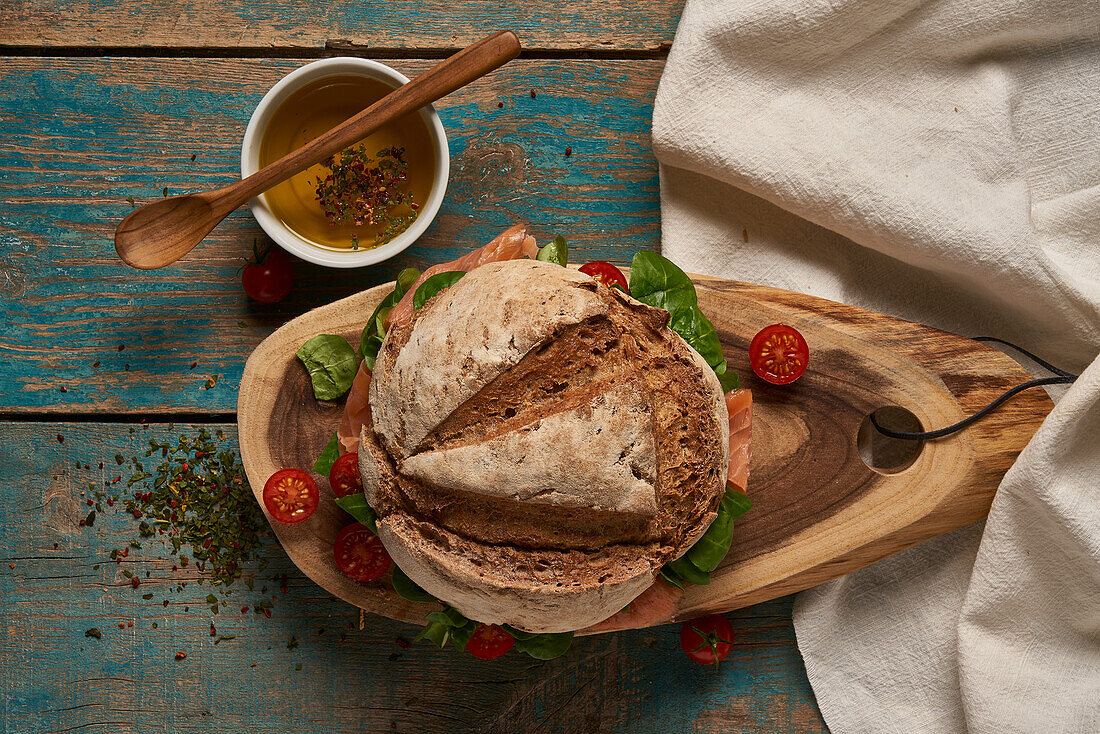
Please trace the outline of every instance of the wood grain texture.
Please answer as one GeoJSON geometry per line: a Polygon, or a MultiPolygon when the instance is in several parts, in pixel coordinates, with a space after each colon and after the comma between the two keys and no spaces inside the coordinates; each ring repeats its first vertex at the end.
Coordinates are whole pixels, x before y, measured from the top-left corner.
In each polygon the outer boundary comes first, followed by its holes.
{"type": "Polygon", "coordinates": [[[319,49],[330,39],[343,39],[380,49],[458,49],[495,30],[515,29],[526,47],[577,50],[659,49],[671,43],[684,0],[661,0],[651,3],[550,0],[520,3],[502,3],[495,0],[462,0],[456,3],[439,0],[335,0],[322,6],[277,0],[254,2],[231,0],[219,3],[176,0],[130,7],[105,0],[89,0],[59,5],[48,0],[12,0],[0,5],[0,43],[18,46],[90,46],[179,47],[319,49]]]}
{"type": "MultiPolygon", "coordinates": [[[[238,269],[261,231],[245,209],[234,213],[189,257],[164,270],[137,274],[118,261],[111,240],[113,229],[130,210],[129,195],[140,203],[169,194],[214,188],[238,178],[241,137],[253,107],[270,86],[300,63],[286,60],[10,59],[0,61],[0,169],[0,343],[0,410],[12,412],[206,412],[232,414],[243,362],[256,344],[289,318],[392,278],[400,268],[446,260],[483,243],[514,221],[529,221],[540,242],[564,233],[579,258],[626,260],[637,250],[656,247],[659,236],[658,174],[649,144],[651,108],[661,61],[516,61],[443,100],[438,106],[452,150],[452,174],[444,206],[422,239],[399,257],[375,267],[341,273],[295,261],[296,285],[289,299],[275,306],[249,303],[240,287],[238,269]]],[[[431,66],[432,61],[396,61],[391,64],[410,77],[431,66]]]]}
{"type": "MultiPolygon", "coordinates": [[[[260,554],[270,565],[261,573],[254,564],[244,570],[257,576],[252,593],[238,583],[220,615],[212,615],[203,600],[211,588],[194,584],[194,575],[172,571],[156,544],[148,541],[118,566],[107,561],[108,551],[136,537],[135,521],[124,513],[102,513],[92,529],[77,526],[87,509],[80,494],[88,484],[112,478],[115,454],[142,453],[149,437],[168,441],[195,426],[0,422],[0,466],[4,466],[0,532],[0,618],[0,731],[23,734],[81,731],[96,734],[241,732],[513,732],[517,731],[666,733],[671,731],[826,732],[803,671],[790,621],[791,598],[765,603],[730,614],[739,643],[717,671],[693,664],[679,651],[677,626],[579,639],[563,658],[542,663],[514,653],[489,663],[422,644],[403,649],[418,628],[369,615],[359,631],[358,611],[328,595],[299,573],[272,539],[260,554]],[[272,619],[238,613],[240,605],[275,598],[272,619]],[[132,589],[120,570],[126,568],[144,577],[142,588],[132,589]],[[208,628],[236,638],[214,645],[208,628]],[[83,636],[93,625],[103,631],[100,641],[83,636]],[[181,593],[172,591],[182,579],[191,582],[181,593]],[[292,635],[300,644],[293,650],[286,646],[292,635]]],[[[236,439],[233,425],[208,425],[225,430],[230,442],[236,439]]]]}
{"type": "MultiPolygon", "coordinates": [[[[985,516],[1001,478],[1053,405],[1042,391],[1027,392],[962,433],[925,444],[917,459],[903,471],[887,474],[870,469],[857,452],[857,432],[866,415],[886,405],[909,409],[926,429],[949,426],[1029,377],[1012,359],[982,344],[938,330],[802,294],[694,275],[701,308],[716,326],[728,364],[754,392],[753,457],[748,492],[757,506],[737,523],[733,546],[708,586],[690,586],[672,620],[734,609],[814,586],[985,516]],[[761,327],[779,322],[791,324],[805,336],[812,352],[805,376],[791,386],[773,387],[755,377],[748,365],[748,342],[761,327]]],[[[338,425],[343,408],[337,403],[319,403],[313,396],[308,376],[294,352],[318,333],[341,334],[357,346],[363,322],[392,286],[382,286],[315,310],[287,324],[259,346],[246,365],[239,393],[238,413],[243,461],[255,490],[277,469],[289,466],[309,469],[338,425]]],[[[337,570],[327,550],[340,527],[348,521],[323,492],[323,510],[296,526],[271,522],[283,546],[300,569],[333,594],[370,611],[401,619],[420,617],[429,606],[404,603],[382,581],[372,585],[349,583],[337,570]]]]}

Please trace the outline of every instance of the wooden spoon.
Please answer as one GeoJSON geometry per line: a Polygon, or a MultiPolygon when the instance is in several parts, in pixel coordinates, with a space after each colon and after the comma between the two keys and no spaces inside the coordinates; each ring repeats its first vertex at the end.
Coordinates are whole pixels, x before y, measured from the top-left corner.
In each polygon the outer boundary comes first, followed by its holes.
{"type": "Polygon", "coordinates": [[[169,197],[137,209],[122,220],[115,232],[116,251],[123,261],[134,268],[155,269],[171,264],[189,252],[228,214],[255,196],[364,138],[385,124],[435,101],[477,79],[516,57],[521,49],[517,36],[511,31],[502,31],[488,37],[448,58],[417,78],[395,90],[363,111],[303,146],[239,182],[213,191],[169,197]]]}

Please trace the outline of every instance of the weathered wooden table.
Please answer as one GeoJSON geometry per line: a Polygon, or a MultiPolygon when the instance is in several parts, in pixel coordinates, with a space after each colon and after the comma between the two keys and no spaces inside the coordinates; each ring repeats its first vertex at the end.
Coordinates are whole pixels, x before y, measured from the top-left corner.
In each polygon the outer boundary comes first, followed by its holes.
{"type": "Polygon", "coordinates": [[[659,245],[658,176],[649,141],[651,103],[681,7],[680,0],[639,3],[533,0],[513,8],[493,0],[346,0],[310,5],[273,0],[173,0],[132,6],[103,0],[58,5],[48,0],[2,0],[0,8],[0,550],[4,566],[0,584],[0,715],[6,732],[569,731],[824,731],[794,640],[789,598],[732,613],[738,646],[718,671],[701,668],[681,655],[676,626],[580,639],[565,657],[541,663],[513,653],[489,664],[425,645],[401,646],[417,629],[371,616],[333,599],[296,571],[276,544],[267,542],[252,592],[238,584],[230,597],[244,605],[278,596],[272,615],[210,614],[203,585],[174,590],[194,569],[172,570],[152,542],[115,565],[106,554],[133,537],[133,519],[106,511],[92,528],[81,527],[87,483],[110,481],[116,454],[134,455],[150,437],[177,436],[201,423],[235,438],[236,389],[248,352],[277,326],[303,311],[389,279],[401,268],[453,257],[520,219],[531,223],[540,240],[564,233],[578,259],[628,260],[634,251],[659,245]],[[274,307],[248,302],[240,287],[238,269],[260,231],[246,210],[235,213],[189,258],[163,271],[132,272],[114,257],[112,229],[136,201],[224,184],[238,175],[240,138],[254,104],[278,78],[311,58],[342,53],[383,59],[411,77],[487,31],[515,28],[528,48],[519,60],[438,104],[452,146],[452,176],[442,213],[417,245],[384,266],[339,273],[298,262],[293,295],[274,307]],[[215,646],[210,623],[233,638],[215,646]],[[144,579],[140,592],[133,590],[124,570],[144,579]],[[99,640],[84,635],[91,626],[103,630],[99,640]]]}

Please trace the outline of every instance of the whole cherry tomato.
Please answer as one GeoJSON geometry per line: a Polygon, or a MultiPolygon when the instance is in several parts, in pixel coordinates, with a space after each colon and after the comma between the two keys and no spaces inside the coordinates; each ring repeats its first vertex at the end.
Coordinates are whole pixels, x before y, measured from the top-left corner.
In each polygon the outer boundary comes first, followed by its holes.
{"type": "Polygon", "coordinates": [[[242,285],[247,295],[254,300],[263,303],[272,303],[280,301],[288,295],[293,283],[293,274],[290,261],[279,248],[272,246],[262,252],[254,249],[254,255],[245,264],[242,274],[242,285]]]}
{"type": "Polygon", "coordinates": [[[392,564],[392,560],[379,538],[364,525],[356,523],[343,528],[339,533],[334,543],[334,556],[337,567],[344,575],[354,580],[362,582],[374,581],[384,576],[392,564]]]}
{"type": "Polygon", "coordinates": [[[304,521],[316,511],[319,503],[319,495],[317,485],[309,474],[299,469],[287,468],[275,472],[266,482],[262,493],[264,504],[270,514],[278,521],[290,524],[304,521]]]}
{"type": "Polygon", "coordinates": [[[490,660],[500,657],[509,651],[515,644],[514,638],[500,626],[494,625],[479,624],[466,646],[466,650],[479,659],[490,660]]]}
{"type": "Polygon", "coordinates": [[[774,324],[766,327],[756,334],[750,345],[749,353],[752,369],[762,379],[775,385],[786,385],[796,380],[805,372],[808,362],[808,346],[802,335],[794,328],[785,324],[774,324]]]}
{"type": "Polygon", "coordinates": [[[330,485],[335,496],[341,497],[363,492],[363,487],[358,465],[358,456],[357,452],[342,454],[332,465],[329,476],[330,485]]]}
{"type": "Polygon", "coordinates": [[[616,286],[625,292],[627,289],[627,281],[624,275],[617,267],[606,261],[592,261],[580,267],[579,271],[594,278],[601,283],[609,287],[616,286]]]}
{"type": "Polygon", "coordinates": [[[728,656],[732,649],[734,634],[732,626],[725,616],[716,614],[684,622],[681,631],[680,640],[682,648],[691,660],[701,664],[716,664],[728,656]]]}

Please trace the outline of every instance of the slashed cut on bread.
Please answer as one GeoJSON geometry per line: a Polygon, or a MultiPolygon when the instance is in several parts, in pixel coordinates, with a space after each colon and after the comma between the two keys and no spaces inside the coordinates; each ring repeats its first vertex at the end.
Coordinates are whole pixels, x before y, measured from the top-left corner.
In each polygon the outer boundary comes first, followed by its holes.
{"type": "Polygon", "coordinates": [[[408,323],[391,328],[378,355],[369,392],[372,423],[362,430],[359,456],[366,497],[378,515],[378,534],[397,565],[416,583],[473,620],[506,624],[532,632],[559,632],[584,628],[616,613],[650,585],[663,564],[682,555],[712,522],[724,490],[728,457],[728,423],[720,385],[707,363],[667,326],[668,312],[645,305],[580,273],[550,263],[516,260],[482,265],[430,300],[408,323]]]}

